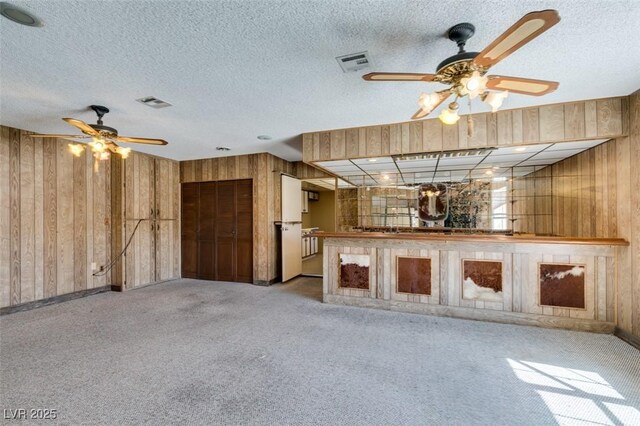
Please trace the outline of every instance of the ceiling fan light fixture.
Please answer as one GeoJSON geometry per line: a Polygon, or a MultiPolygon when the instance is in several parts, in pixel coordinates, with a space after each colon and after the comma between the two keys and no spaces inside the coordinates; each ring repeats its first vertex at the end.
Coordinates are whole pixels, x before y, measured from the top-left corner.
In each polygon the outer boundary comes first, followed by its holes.
{"type": "Polygon", "coordinates": [[[501,92],[487,92],[482,98],[483,101],[488,104],[492,107],[492,112],[497,112],[502,105],[504,100],[508,95],[508,91],[501,92]]]}
{"type": "Polygon", "coordinates": [[[128,157],[131,151],[131,148],[119,147],[116,148],[116,153],[118,153],[121,157],[123,159],[129,158],[128,157]]]}
{"type": "Polygon", "coordinates": [[[458,108],[458,104],[456,102],[452,102],[447,109],[442,111],[438,118],[445,124],[450,125],[456,124],[460,118],[457,112],[458,108]]]}
{"type": "Polygon", "coordinates": [[[80,144],[68,144],[69,150],[74,156],[79,157],[81,156],[84,151],[85,147],[84,145],[80,144]]]}
{"type": "Polygon", "coordinates": [[[110,154],[109,151],[105,151],[101,152],[94,152],[94,157],[98,160],[107,160],[110,158],[110,154]]]}
{"type": "Polygon", "coordinates": [[[439,94],[434,92],[435,93],[423,93],[420,95],[418,103],[419,105],[425,113],[429,113],[441,102],[441,98],[439,94]]]}
{"type": "Polygon", "coordinates": [[[102,153],[106,151],[107,147],[103,140],[102,140],[98,138],[94,138],[94,140],[90,143],[89,144],[91,147],[93,152],[98,153],[102,153]]]}
{"type": "Polygon", "coordinates": [[[468,95],[470,99],[473,99],[485,92],[488,80],[488,77],[481,75],[478,71],[474,71],[469,77],[465,77],[460,80],[461,86],[461,95],[468,95]]]}

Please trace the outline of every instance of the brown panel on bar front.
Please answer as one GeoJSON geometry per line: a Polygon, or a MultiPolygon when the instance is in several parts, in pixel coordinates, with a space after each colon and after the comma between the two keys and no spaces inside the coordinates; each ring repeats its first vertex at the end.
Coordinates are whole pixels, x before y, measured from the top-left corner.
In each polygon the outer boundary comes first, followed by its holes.
{"type": "Polygon", "coordinates": [[[463,277],[462,275],[463,286],[462,291],[463,299],[493,302],[503,302],[502,284],[503,282],[502,269],[503,265],[501,261],[497,261],[465,259],[463,262],[463,277]]]}
{"type": "Polygon", "coordinates": [[[340,254],[340,287],[344,288],[365,289],[369,289],[369,255],[351,254],[340,254]]]}
{"type": "Polygon", "coordinates": [[[470,278],[478,286],[486,288],[490,288],[496,292],[502,291],[502,262],[498,261],[470,260],[463,260],[463,280],[470,278]]]}
{"type": "Polygon", "coordinates": [[[397,292],[404,293],[431,295],[431,258],[407,257],[397,256],[397,292]]]}
{"type": "Polygon", "coordinates": [[[540,291],[540,305],[584,309],[585,307],[585,266],[576,264],[553,264],[541,263],[539,267],[540,291]]]}

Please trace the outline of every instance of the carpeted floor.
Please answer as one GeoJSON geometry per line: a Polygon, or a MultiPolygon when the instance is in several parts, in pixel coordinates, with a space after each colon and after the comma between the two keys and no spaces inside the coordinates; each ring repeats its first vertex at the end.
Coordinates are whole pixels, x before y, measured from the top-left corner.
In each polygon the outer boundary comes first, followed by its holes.
{"type": "Polygon", "coordinates": [[[450,424],[458,425],[579,424],[640,424],[640,352],[613,336],[497,324],[320,304],[321,280],[304,278],[267,288],[241,284],[185,280],[171,282],[124,293],[106,293],[0,318],[1,338],[0,409],[57,409],[57,420],[46,424],[309,424],[327,425],[450,424]]]}

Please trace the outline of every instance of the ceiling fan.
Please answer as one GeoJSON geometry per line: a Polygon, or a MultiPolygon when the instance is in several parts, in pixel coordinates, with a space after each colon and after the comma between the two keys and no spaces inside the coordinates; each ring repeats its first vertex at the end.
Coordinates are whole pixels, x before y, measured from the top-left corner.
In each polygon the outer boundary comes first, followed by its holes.
{"type": "MultiPolygon", "coordinates": [[[[95,160],[105,160],[109,158],[110,152],[119,154],[123,158],[127,158],[131,149],[118,146],[115,142],[134,143],[156,145],[165,145],[169,144],[165,140],[159,139],[119,136],[118,132],[115,128],[104,125],[102,119],[105,114],[109,112],[108,108],[98,105],[91,105],[90,107],[98,116],[97,124],[88,124],[80,120],[72,118],[63,118],[64,121],[80,130],[84,135],[44,134],[37,134],[29,135],[33,138],[54,138],[93,139],[88,144],[94,154],[95,160]]],[[[70,144],[69,146],[72,153],[77,156],[81,155],[85,148],[84,144],[70,144]]]]}
{"type": "Polygon", "coordinates": [[[457,99],[466,96],[472,99],[478,96],[485,102],[492,106],[492,111],[496,112],[509,92],[535,96],[541,96],[557,90],[558,82],[494,75],[485,75],[490,68],[559,22],[560,16],[556,10],[544,10],[529,13],[524,16],[481,52],[468,52],[464,49],[466,42],[475,34],[475,27],[469,23],[460,23],[450,28],[447,33],[448,38],[457,43],[459,50],[457,54],[446,59],[439,64],[435,74],[409,73],[370,73],[363,76],[366,81],[412,81],[437,82],[450,85],[448,89],[431,93],[423,93],[419,99],[420,109],[410,118],[419,119],[428,115],[439,105],[452,95],[457,97],[438,117],[444,124],[454,124],[459,120],[457,99]]]}

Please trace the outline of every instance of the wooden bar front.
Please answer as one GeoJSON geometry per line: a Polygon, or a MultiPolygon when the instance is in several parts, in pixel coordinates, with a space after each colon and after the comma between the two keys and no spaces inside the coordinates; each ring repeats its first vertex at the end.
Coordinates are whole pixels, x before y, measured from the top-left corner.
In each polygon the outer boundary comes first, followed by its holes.
{"type": "Polygon", "coordinates": [[[323,302],[480,320],[611,333],[616,322],[616,260],[629,246],[623,239],[584,239],[479,235],[435,235],[368,233],[329,233],[317,232],[316,236],[324,238],[324,257],[323,302]],[[420,274],[406,268],[419,268],[420,274]],[[354,283],[354,277],[360,277],[360,282],[354,283]]]}

